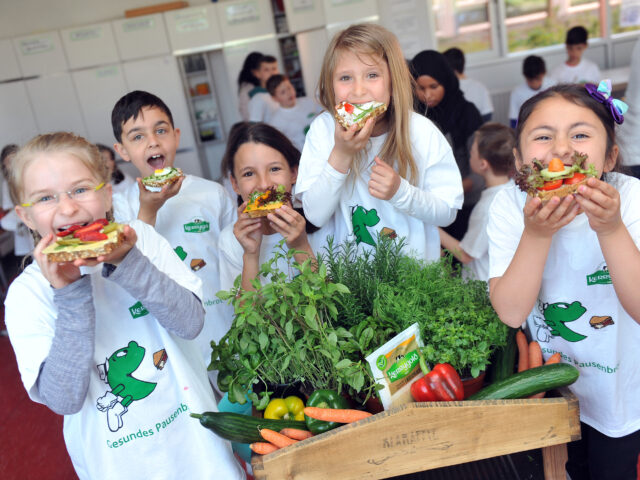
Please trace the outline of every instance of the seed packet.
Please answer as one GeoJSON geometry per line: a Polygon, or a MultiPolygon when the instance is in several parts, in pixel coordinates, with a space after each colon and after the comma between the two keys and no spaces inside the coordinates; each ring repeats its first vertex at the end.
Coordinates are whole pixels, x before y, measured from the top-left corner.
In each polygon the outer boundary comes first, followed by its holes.
{"type": "Polygon", "coordinates": [[[412,402],[410,386],[422,373],[419,364],[419,349],[423,346],[418,323],[415,323],[391,339],[375,351],[366,357],[376,382],[384,387],[377,392],[385,411],[391,407],[412,402]]]}

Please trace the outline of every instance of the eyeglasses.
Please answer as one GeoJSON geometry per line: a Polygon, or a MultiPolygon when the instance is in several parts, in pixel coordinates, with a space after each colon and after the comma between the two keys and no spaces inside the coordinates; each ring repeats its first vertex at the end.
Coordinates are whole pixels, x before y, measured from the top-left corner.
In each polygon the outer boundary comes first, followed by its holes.
{"type": "Polygon", "coordinates": [[[90,185],[82,185],[75,187],[71,190],[57,193],[44,194],[39,198],[27,203],[21,203],[21,206],[26,208],[30,207],[34,209],[34,211],[44,211],[55,207],[59,203],[61,194],[66,194],[70,199],[81,203],[93,200],[96,193],[105,185],[104,181],[96,186],[90,185]]]}

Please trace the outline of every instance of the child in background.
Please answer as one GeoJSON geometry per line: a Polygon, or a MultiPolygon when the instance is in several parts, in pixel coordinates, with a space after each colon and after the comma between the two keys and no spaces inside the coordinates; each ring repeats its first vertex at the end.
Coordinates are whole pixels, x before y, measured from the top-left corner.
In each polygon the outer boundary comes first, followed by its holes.
{"type": "Polygon", "coordinates": [[[592,85],[560,84],[530,98],[520,109],[516,134],[516,166],[520,168],[536,159],[547,165],[553,157],[571,165],[574,151],[588,154],[587,164],[593,164],[602,178],[590,178],[575,194],[563,198],[553,197],[543,205],[538,197],[528,197],[518,189],[504,189],[496,195],[489,213],[490,292],[492,304],[503,322],[518,328],[526,319],[531,332],[535,332],[545,358],[560,351],[564,360],[579,369],[580,377],[569,387],[579,400],[583,439],[569,445],[568,474],[574,479],[630,479],[636,476],[636,463],[640,449],[640,324],[640,298],[637,293],[640,282],[640,180],[614,172],[618,158],[611,99],[595,91],[596,86],[592,85]]]}
{"type": "Polygon", "coordinates": [[[460,88],[463,92],[466,99],[474,104],[480,113],[484,122],[491,120],[494,109],[489,91],[484,84],[477,80],[470,78],[464,73],[465,65],[465,56],[463,50],[453,47],[442,53],[455,73],[460,83],[460,88]]]}
{"type": "MultiPolygon", "coordinates": [[[[168,240],[178,257],[202,279],[204,295],[202,299],[206,313],[203,331],[196,340],[207,366],[210,360],[210,340],[220,340],[231,324],[231,308],[214,295],[219,290],[218,249],[218,238],[223,228],[235,220],[235,208],[229,196],[220,184],[191,175],[187,175],[171,185],[163,187],[162,192],[150,192],[145,189],[140,179],[126,191],[114,196],[115,217],[120,221],[128,221],[137,218],[151,225],[168,240]]],[[[112,125],[116,141],[115,148],[124,160],[132,162],[143,177],[153,174],[155,170],[174,166],[175,156],[179,144],[180,130],[174,127],[171,112],[162,100],[148,92],[134,91],[122,97],[115,105],[112,114],[112,125]]],[[[210,372],[212,384],[216,385],[216,372],[210,372]]]]}
{"type": "Polygon", "coordinates": [[[295,192],[301,199],[307,220],[317,226],[333,223],[336,242],[341,242],[352,235],[358,244],[374,245],[378,233],[406,238],[408,250],[421,259],[434,260],[440,257],[440,245],[437,227],[450,224],[462,203],[462,183],[450,146],[437,128],[426,118],[412,111],[413,93],[411,77],[396,37],[382,26],[371,24],[353,25],[335,35],[325,54],[319,84],[320,101],[326,110],[313,121],[305,142],[295,192]],[[359,104],[371,101],[384,102],[389,107],[382,116],[367,121],[360,131],[355,125],[346,131],[334,119],[334,107],[342,101],[359,104]]]}
{"type": "Polygon", "coordinates": [[[517,121],[518,113],[522,104],[528,99],[537,93],[555,84],[554,80],[546,76],[546,66],[544,61],[541,57],[534,55],[530,55],[524,59],[522,67],[522,73],[525,78],[525,83],[521,84],[514,89],[510,96],[509,118],[511,127],[515,128],[517,121]]]}
{"type": "Polygon", "coordinates": [[[585,83],[587,82],[596,83],[600,80],[601,76],[599,68],[595,63],[583,57],[584,52],[587,48],[588,36],[588,32],[583,26],[576,26],[567,31],[565,44],[567,53],[567,60],[553,69],[551,75],[554,80],[559,83],[585,83]]]}
{"type": "MultiPolygon", "coordinates": [[[[234,225],[227,225],[220,237],[220,253],[221,288],[227,290],[231,288],[237,275],[242,275],[242,289],[252,290],[251,281],[257,277],[259,267],[271,257],[276,244],[284,238],[287,246],[305,253],[295,254],[295,261],[302,263],[309,258],[315,260],[314,251],[323,246],[327,235],[306,235],[317,230],[313,225],[308,224],[302,214],[287,203],[266,217],[252,218],[243,211],[251,194],[256,191],[265,192],[269,187],[283,185],[289,193],[296,182],[300,153],[282,133],[269,125],[262,123],[241,123],[234,126],[230,134],[223,162],[223,171],[228,172],[234,190],[242,201],[238,209],[238,219],[234,225]],[[313,236],[316,240],[313,248],[310,241],[313,236]]],[[[281,271],[288,271],[286,264],[281,264],[281,271]]]]}
{"type": "Polygon", "coordinates": [[[11,166],[10,187],[18,215],[39,237],[32,264],[12,283],[5,303],[5,318],[24,386],[33,401],[44,404],[64,418],[64,440],[79,479],[120,478],[125,465],[127,474],[137,478],[243,478],[243,473],[233,457],[229,443],[207,431],[189,417],[189,411],[216,410],[201,359],[184,339],[193,339],[201,329],[204,315],[200,299],[203,284],[175,256],[167,242],[149,226],[136,219],[124,228],[124,242],[105,257],[52,264],[42,252],[53,240],[56,233],[72,225],[86,224],[111,215],[111,191],[106,169],[96,147],[71,133],[55,133],[36,137],[19,151],[11,166]],[[133,314],[133,307],[145,313],[133,314]]]}
{"type": "Polygon", "coordinates": [[[249,92],[250,99],[248,105],[248,121],[259,122],[268,121],[273,113],[279,108],[279,104],[273,99],[266,88],[266,81],[273,75],[279,72],[277,60],[274,56],[268,55],[263,55],[259,62],[258,68],[252,72],[259,81],[261,83],[249,92]]]}
{"type": "Polygon", "coordinates": [[[471,149],[470,160],[471,171],[483,177],[486,188],[471,213],[467,232],[460,242],[440,228],[440,237],[442,246],[451,252],[457,259],[468,267],[463,270],[463,276],[488,281],[489,265],[488,239],[486,229],[491,202],[498,192],[505,188],[512,188],[516,186],[510,179],[514,171],[513,149],[515,145],[515,137],[512,129],[496,122],[486,123],[476,131],[471,149]]]}
{"type": "Polygon", "coordinates": [[[280,74],[276,74],[271,76],[267,82],[266,87],[272,97],[281,106],[272,115],[268,123],[285,134],[298,150],[302,150],[304,143],[306,134],[312,121],[322,110],[320,106],[310,98],[306,97],[297,98],[295,89],[287,77],[280,74]]]}
{"type": "Polygon", "coordinates": [[[251,52],[246,57],[241,70],[238,76],[238,108],[242,121],[249,121],[249,113],[248,106],[250,99],[249,93],[255,88],[260,86],[260,82],[254,73],[259,67],[261,58],[263,57],[263,54],[259,52],[251,52]]]}
{"type": "Polygon", "coordinates": [[[6,211],[0,220],[0,225],[5,231],[14,231],[14,255],[17,257],[22,257],[31,253],[34,247],[33,239],[28,229],[15,212],[14,205],[10,195],[8,181],[10,174],[10,166],[13,158],[19,149],[18,145],[10,144],[4,147],[0,154],[0,167],[2,170],[3,179],[2,188],[2,209],[6,211]]]}
{"type": "Polygon", "coordinates": [[[101,144],[96,144],[103,160],[107,166],[108,172],[113,192],[118,193],[127,190],[135,181],[119,169],[116,163],[115,152],[108,146],[101,144]]]}

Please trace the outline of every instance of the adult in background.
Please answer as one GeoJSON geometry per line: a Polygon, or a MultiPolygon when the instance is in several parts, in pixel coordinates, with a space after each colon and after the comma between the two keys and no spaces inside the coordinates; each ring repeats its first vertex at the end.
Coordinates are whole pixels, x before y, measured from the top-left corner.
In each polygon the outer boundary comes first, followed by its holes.
{"type": "Polygon", "coordinates": [[[412,73],[417,83],[417,94],[421,104],[421,113],[434,122],[446,137],[451,145],[462,178],[465,195],[463,207],[453,224],[445,228],[446,232],[457,238],[462,238],[467,229],[470,212],[480,196],[483,186],[482,178],[471,172],[469,162],[471,137],[484,121],[475,105],[465,99],[459,85],[459,80],[443,54],[433,50],[424,50],[416,55],[411,62],[412,73]]]}
{"type": "Polygon", "coordinates": [[[256,76],[254,72],[259,68],[263,55],[262,53],[254,51],[248,54],[244,61],[242,69],[239,74],[238,79],[238,107],[240,115],[243,121],[249,121],[249,113],[248,106],[250,99],[249,93],[256,87],[260,87],[260,81],[256,76]]]}

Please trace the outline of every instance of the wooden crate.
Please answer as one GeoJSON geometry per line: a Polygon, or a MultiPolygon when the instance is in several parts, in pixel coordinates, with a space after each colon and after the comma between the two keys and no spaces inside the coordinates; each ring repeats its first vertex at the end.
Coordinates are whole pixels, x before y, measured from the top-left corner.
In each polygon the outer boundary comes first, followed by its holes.
{"type": "Polygon", "coordinates": [[[450,402],[415,403],[393,408],[353,424],[344,426],[265,456],[254,456],[252,466],[256,480],[275,480],[380,479],[478,460],[543,447],[546,479],[565,478],[563,465],[566,458],[566,443],[580,438],[578,401],[568,390],[563,389],[560,397],[537,399],[450,402]]]}

